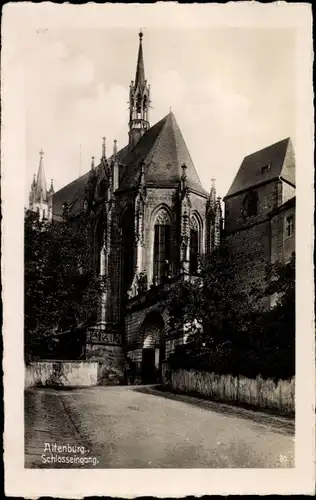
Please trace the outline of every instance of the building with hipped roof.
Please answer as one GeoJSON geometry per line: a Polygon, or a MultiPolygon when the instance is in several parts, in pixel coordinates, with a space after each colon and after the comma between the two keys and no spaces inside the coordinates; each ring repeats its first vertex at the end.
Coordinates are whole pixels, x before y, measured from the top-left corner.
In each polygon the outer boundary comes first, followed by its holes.
{"type": "MultiPolygon", "coordinates": [[[[184,341],[184,333],[170,329],[168,313],[159,298],[162,291],[176,280],[198,275],[199,260],[210,254],[225,238],[240,261],[240,286],[246,287],[253,281],[262,279],[264,262],[286,258],[294,244],[294,222],[290,227],[295,198],[295,161],[291,141],[287,139],[245,158],[224,200],[226,218],[222,217],[221,199],[217,197],[214,179],[209,193],[203,188],[175,117],[171,111],[157,123],[150,127],[150,87],[145,77],[143,49],[143,34],[139,32],[139,45],[135,80],[131,82],[129,92],[129,128],[127,145],[120,149],[115,140],[110,156],[106,156],[106,141],[102,139],[101,161],[96,165],[92,157],[91,170],[50,196],[52,217],[56,221],[66,218],[76,224],[84,214],[88,217],[94,248],[94,264],[101,275],[105,276],[107,284],[100,300],[97,323],[86,332],[85,355],[87,359],[101,360],[105,367],[104,379],[113,383],[121,381],[124,355],[136,364],[139,382],[153,382],[160,373],[162,362],[175,347],[184,341]],[[259,242],[260,249],[255,251],[259,242]]],[[[32,184],[30,207],[36,207],[34,195],[44,191],[43,173],[39,172],[36,190],[32,184]]],[[[43,203],[49,196],[43,194],[39,196],[43,203]]]]}

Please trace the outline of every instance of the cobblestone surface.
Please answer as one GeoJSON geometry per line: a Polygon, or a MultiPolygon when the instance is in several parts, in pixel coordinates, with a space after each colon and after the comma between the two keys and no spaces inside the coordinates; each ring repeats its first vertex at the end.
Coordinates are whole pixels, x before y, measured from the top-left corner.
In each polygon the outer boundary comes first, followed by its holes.
{"type": "Polygon", "coordinates": [[[128,468],[206,468],[242,467],[246,468],[263,467],[294,467],[294,451],[293,422],[288,419],[231,407],[212,402],[202,402],[185,396],[162,394],[152,388],[130,387],[99,387],[70,390],[34,389],[26,391],[25,400],[25,467],[128,468]],[[52,451],[53,444],[69,448],[59,451],[52,451]],[[44,462],[50,456],[55,457],[56,462],[44,462]],[[60,457],[67,457],[72,463],[62,462],[60,457]]]}

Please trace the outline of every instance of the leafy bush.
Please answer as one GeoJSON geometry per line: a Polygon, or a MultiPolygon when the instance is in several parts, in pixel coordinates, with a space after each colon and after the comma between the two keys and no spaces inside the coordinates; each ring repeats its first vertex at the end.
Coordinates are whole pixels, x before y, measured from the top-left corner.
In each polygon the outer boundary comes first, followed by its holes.
{"type": "Polygon", "coordinates": [[[267,281],[266,296],[276,295],[276,305],[269,310],[251,310],[246,297],[238,291],[233,278],[233,267],[229,266],[230,258],[225,248],[213,255],[212,260],[204,266],[201,273],[199,286],[186,282],[178,285],[178,289],[169,298],[169,308],[174,326],[184,321],[193,323],[195,317],[204,327],[202,332],[196,332],[193,327],[188,343],[180,346],[169,356],[168,361],[172,369],[202,370],[222,374],[242,375],[249,378],[255,378],[260,374],[263,378],[286,379],[295,375],[295,254],[287,265],[278,263],[267,268],[267,281]]]}
{"type": "Polygon", "coordinates": [[[25,285],[24,326],[25,359],[56,357],[60,337],[56,333],[72,331],[75,336],[78,326],[90,323],[96,314],[96,310],[94,305],[98,303],[102,282],[95,272],[92,265],[92,239],[88,228],[83,226],[71,227],[68,222],[50,223],[40,221],[35,213],[27,211],[25,215],[25,266],[24,281],[25,285]]]}

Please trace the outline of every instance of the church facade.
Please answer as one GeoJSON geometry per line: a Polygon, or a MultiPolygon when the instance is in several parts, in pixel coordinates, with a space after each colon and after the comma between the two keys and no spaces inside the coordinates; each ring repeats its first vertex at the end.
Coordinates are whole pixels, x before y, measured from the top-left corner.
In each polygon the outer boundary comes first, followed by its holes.
{"type": "Polygon", "coordinates": [[[112,154],[107,158],[104,137],[100,162],[96,165],[93,157],[90,171],[55,193],[52,186],[47,193],[43,171],[33,183],[30,198],[30,209],[41,210],[42,217],[57,221],[66,218],[75,224],[84,212],[88,214],[94,246],[94,266],[107,281],[100,302],[98,322],[86,332],[85,359],[101,360],[105,367],[105,377],[111,384],[121,381],[124,358],[133,361],[136,367],[138,381],[148,383],[157,379],[163,361],[184,338],[183,332],[173,332],[169,325],[168,313],[159,297],[175,280],[185,279],[198,273],[199,262],[225,239],[239,255],[244,255],[240,267],[240,283],[246,286],[250,279],[249,267],[256,265],[256,273],[265,260],[284,259],[284,247],[288,253],[294,245],[294,222],[288,222],[295,212],[295,161],[290,139],[269,147],[265,153],[259,152],[245,158],[225,199],[225,218],[213,182],[209,193],[203,188],[176,120],[172,112],[151,127],[149,119],[150,101],[150,87],[145,77],[142,34],[140,32],[136,75],[129,88],[129,129],[127,145],[120,149],[114,140],[112,154]],[[245,244],[251,247],[259,242],[261,246],[259,253],[245,255],[245,244]],[[284,236],[287,230],[290,234],[286,243],[284,236]]]}

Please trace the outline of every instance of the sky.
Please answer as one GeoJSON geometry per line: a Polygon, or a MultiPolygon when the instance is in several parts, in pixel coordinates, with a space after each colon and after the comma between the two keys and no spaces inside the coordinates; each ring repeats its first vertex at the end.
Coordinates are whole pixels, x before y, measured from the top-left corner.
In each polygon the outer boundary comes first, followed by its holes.
{"type": "MultiPolygon", "coordinates": [[[[146,78],[151,86],[152,107],[149,118],[152,126],[172,110],[180,127],[203,186],[209,191],[212,177],[216,179],[217,194],[223,197],[227,192],[244,156],[290,136],[295,147],[295,30],[288,28],[239,28],[161,29],[143,27],[143,46],[146,78]]],[[[25,197],[27,201],[32,178],[38,167],[40,148],[44,149],[44,167],[48,185],[53,177],[56,191],[90,169],[91,156],[95,156],[97,162],[101,155],[102,136],[106,137],[108,156],[112,153],[113,140],[117,139],[119,148],[127,144],[128,136],[128,91],[130,82],[135,76],[138,47],[138,28],[55,29],[41,28],[24,37],[15,55],[24,62],[24,88],[26,108],[26,176],[25,197]]]]}

